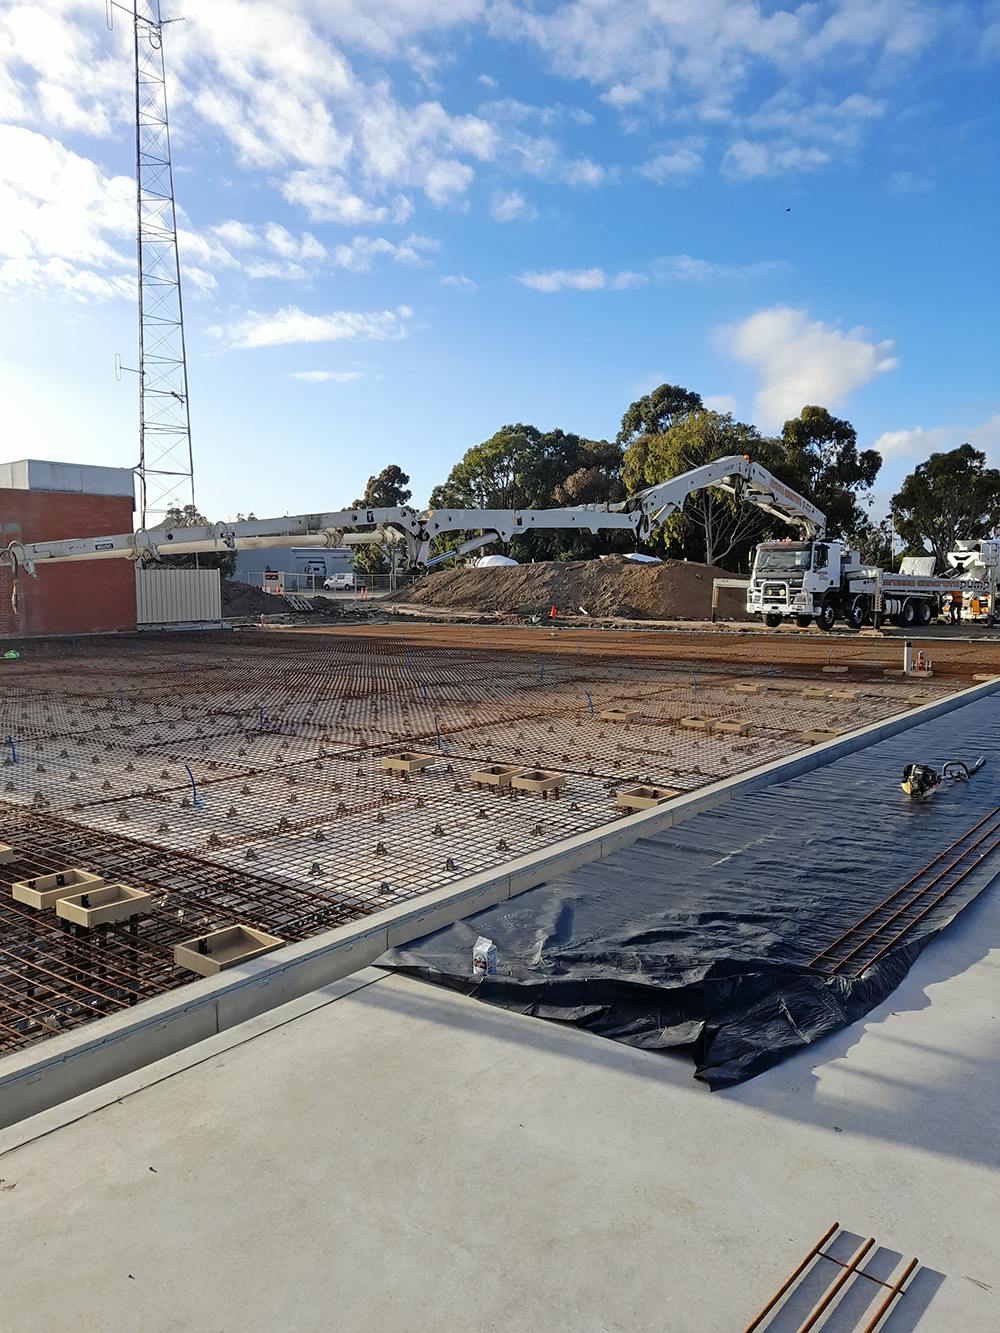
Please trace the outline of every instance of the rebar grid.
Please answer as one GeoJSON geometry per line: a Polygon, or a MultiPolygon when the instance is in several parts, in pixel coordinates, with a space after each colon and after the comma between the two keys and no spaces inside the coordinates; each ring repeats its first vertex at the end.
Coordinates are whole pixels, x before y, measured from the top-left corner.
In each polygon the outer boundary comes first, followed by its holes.
{"type": "Polygon", "coordinates": [[[628,785],[653,784],[684,792],[796,750],[807,727],[856,727],[909,707],[913,688],[870,671],[856,700],[803,699],[805,681],[759,662],[756,668],[574,653],[532,653],[412,644],[389,637],[250,635],[83,642],[27,649],[20,661],[4,660],[0,686],[0,840],[14,845],[16,860],[0,869],[0,1052],[16,1048],[184,983],[189,974],[173,969],[173,944],[239,922],[293,942],[620,817],[614,795],[628,785]],[[11,882],[73,866],[152,892],[155,907],[132,923],[84,930],[10,900],[11,882]],[[471,782],[475,770],[497,763],[558,770],[567,780],[558,798],[482,791],[471,782]],[[434,766],[403,780],[381,770],[381,756],[403,748],[432,753],[434,766]],[[750,722],[750,735],[701,733],[680,726],[689,717],[750,722]],[[601,710],[623,704],[639,712],[628,724],[600,719],[601,710]],[[768,687],[761,695],[742,695],[734,686],[749,677],[768,687]]]}

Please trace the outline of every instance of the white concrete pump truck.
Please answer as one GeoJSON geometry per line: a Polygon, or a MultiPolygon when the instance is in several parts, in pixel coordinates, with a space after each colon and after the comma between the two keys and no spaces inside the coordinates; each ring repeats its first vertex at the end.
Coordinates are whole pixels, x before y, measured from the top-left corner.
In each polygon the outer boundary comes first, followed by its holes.
{"type": "Polygon", "coordinates": [[[156,528],[108,537],[85,537],[30,544],[14,542],[0,552],[0,564],[11,568],[16,599],[19,570],[34,577],[37,562],[129,558],[139,562],[168,554],[207,553],[250,548],[405,544],[411,568],[427,568],[444,559],[538,530],[629,531],[641,542],[682,509],[687,496],[706,488],[719,488],[797,528],[800,540],[762,542],[756,549],[747,597],[747,610],[773,628],[789,617],[830,631],[839,619],[856,629],[870,618],[888,617],[905,626],[929,623],[947,595],[981,596],[992,609],[999,542],[968,543],[952,560],[960,569],[953,575],[895,574],[867,566],[839,540],[825,537],[826,515],[746,455],[722,458],[645,489],[619,503],[536,510],[433,510],[421,512],[405,507],[348,510],[221,523],[204,527],[156,528]],[[432,542],[447,533],[476,533],[441,555],[431,556],[432,542]]]}

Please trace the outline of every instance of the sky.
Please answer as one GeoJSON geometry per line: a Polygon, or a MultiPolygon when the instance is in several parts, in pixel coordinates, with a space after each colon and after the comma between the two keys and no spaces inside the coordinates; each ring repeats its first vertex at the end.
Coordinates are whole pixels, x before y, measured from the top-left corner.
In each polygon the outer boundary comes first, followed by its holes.
{"type": "MultiPolygon", "coordinates": [[[[853,420],[861,443],[883,452],[880,504],[929,452],[970,440],[1000,465],[997,264],[1000,1],[846,0],[402,0],[190,0],[164,32],[184,290],[197,503],[211,519],[340,508],[361,494],[367,476],[394,462],[409,472],[418,505],[468,448],[511,421],[611,438],[629,402],[665,380],[696,390],[712,405],[771,432],[810,402],[853,420]]],[[[135,377],[114,378],[114,356],[134,365],[136,340],[131,19],[120,10],[110,31],[100,0],[0,0],[0,461],[28,457],[132,466],[138,457],[135,377]]]]}

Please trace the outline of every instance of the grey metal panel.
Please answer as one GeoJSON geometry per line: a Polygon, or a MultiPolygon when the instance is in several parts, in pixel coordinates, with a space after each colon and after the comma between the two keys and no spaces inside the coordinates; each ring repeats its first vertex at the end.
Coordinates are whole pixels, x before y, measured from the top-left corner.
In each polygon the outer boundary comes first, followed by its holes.
{"type": "Polygon", "coordinates": [[[0,487],[6,488],[132,497],[134,493],[134,482],[132,469],[29,459],[0,464],[0,487]]]}
{"type": "Polygon", "coordinates": [[[304,573],[307,562],[315,562],[326,565],[326,576],[353,569],[354,553],[348,548],[325,548],[306,547],[302,548],[280,548],[238,551],[234,578],[247,583],[260,585],[265,567],[280,573],[304,573]]]}
{"type": "Polygon", "coordinates": [[[221,620],[221,579],[218,569],[200,570],[173,570],[157,569],[145,570],[136,568],[137,621],[138,625],[213,622],[221,620]]]}

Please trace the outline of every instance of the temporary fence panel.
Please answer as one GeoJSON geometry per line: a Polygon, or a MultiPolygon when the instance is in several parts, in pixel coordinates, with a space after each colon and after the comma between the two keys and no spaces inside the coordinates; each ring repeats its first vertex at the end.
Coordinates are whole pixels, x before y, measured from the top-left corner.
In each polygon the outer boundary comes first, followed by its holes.
{"type": "Polygon", "coordinates": [[[220,571],[216,569],[145,570],[136,568],[137,622],[140,626],[181,623],[216,622],[222,619],[220,571]]]}

